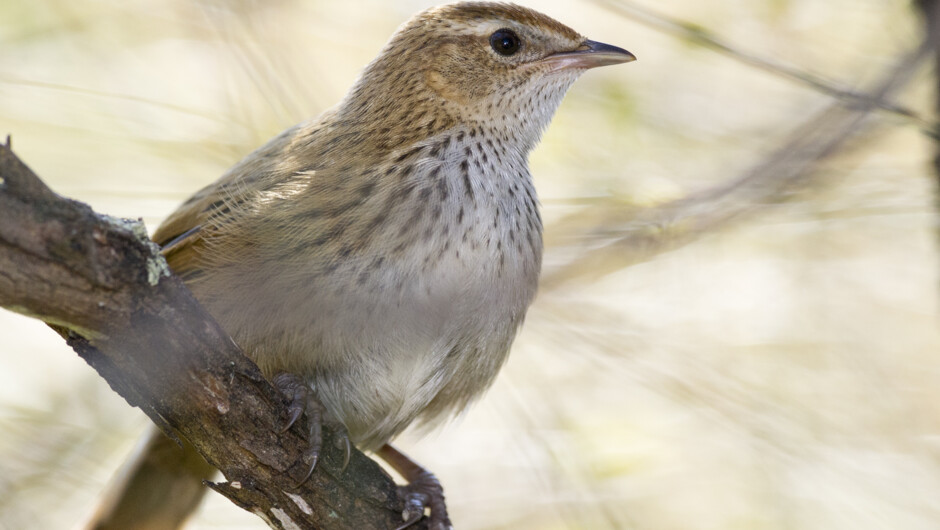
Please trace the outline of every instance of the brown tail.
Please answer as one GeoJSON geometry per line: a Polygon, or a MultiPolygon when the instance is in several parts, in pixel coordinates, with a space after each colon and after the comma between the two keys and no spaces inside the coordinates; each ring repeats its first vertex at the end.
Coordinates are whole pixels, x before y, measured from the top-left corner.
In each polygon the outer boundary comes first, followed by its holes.
{"type": "Polygon", "coordinates": [[[211,466],[185,441],[183,449],[153,426],[109,484],[100,505],[85,530],[174,530],[181,527],[185,521],[196,509],[207,489],[202,482],[212,478],[216,470],[211,466]]]}

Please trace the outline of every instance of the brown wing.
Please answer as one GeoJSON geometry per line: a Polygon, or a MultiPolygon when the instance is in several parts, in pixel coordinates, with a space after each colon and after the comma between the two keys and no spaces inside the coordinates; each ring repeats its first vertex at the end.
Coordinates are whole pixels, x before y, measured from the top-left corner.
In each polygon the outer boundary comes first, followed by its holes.
{"type": "Polygon", "coordinates": [[[204,232],[205,224],[211,214],[211,205],[223,188],[216,183],[201,190],[183,204],[162,223],[153,234],[152,239],[162,247],[163,254],[171,268],[184,279],[195,271],[200,250],[204,244],[204,232]]]}
{"type": "Polygon", "coordinates": [[[162,247],[162,251],[171,268],[185,280],[194,276],[200,268],[200,254],[208,241],[220,234],[221,220],[237,211],[238,206],[248,201],[272,181],[277,179],[277,173],[290,172],[297,170],[286,163],[283,155],[294,137],[303,129],[299,126],[286,131],[246,157],[213,183],[193,195],[165,220],[154,232],[152,239],[162,247]]]}

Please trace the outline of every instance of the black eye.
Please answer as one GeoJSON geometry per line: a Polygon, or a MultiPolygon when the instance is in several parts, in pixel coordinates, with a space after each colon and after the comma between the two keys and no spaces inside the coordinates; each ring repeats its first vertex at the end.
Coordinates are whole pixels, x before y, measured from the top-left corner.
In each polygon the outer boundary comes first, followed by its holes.
{"type": "Polygon", "coordinates": [[[489,40],[492,48],[498,53],[505,56],[510,56],[518,52],[522,44],[520,39],[511,29],[499,29],[491,35],[489,40]]]}

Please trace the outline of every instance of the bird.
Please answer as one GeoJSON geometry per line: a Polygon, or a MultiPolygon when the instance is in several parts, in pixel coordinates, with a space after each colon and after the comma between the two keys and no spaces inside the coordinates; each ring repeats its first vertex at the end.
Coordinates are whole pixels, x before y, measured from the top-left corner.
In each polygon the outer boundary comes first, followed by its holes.
{"type": "MultiPolygon", "coordinates": [[[[465,409],[492,384],[535,295],[542,261],[542,222],[528,159],[570,86],[588,69],[633,61],[636,57],[624,49],[590,40],[558,21],[532,9],[508,3],[462,2],[428,8],[402,25],[336,106],[277,135],[182,204],[153,234],[171,268],[263,373],[292,396],[293,420],[305,409],[313,421],[337,421],[353,445],[382,457],[410,482],[401,489],[407,500],[402,529],[423,517],[427,507],[432,530],[451,528],[439,481],[388,443],[411,424],[436,424],[465,409]],[[312,406],[297,405],[309,393],[312,406]]],[[[111,486],[88,529],[177,529],[196,507],[214,470],[188,446],[182,450],[154,429],[111,486]]],[[[318,440],[311,440],[314,463],[318,440]]]]}

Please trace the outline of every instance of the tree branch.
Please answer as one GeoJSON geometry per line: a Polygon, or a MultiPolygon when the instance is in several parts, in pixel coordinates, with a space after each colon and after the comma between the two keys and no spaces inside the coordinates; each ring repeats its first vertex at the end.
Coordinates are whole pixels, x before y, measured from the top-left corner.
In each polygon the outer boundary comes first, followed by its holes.
{"type": "Polygon", "coordinates": [[[355,449],[347,469],[342,471],[343,449],[332,432],[324,430],[324,446],[316,472],[304,485],[298,485],[307,472],[302,456],[308,444],[298,428],[280,434],[287,412],[281,396],[172,273],[140,223],[96,214],[87,205],[57,196],[12,153],[9,142],[0,152],[0,306],[48,322],[129,404],[139,407],[170,436],[184,436],[210,463],[221,470],[228,482],[209,486],[242,507],[260,516],[271,528],[384,529],[400,525],[402,508],[394,482],[377,464],[355,449]]]}

